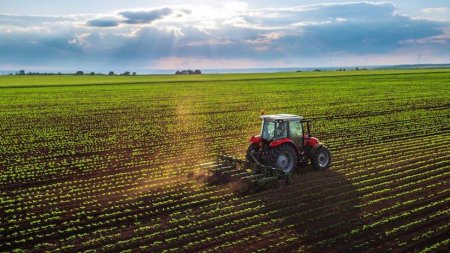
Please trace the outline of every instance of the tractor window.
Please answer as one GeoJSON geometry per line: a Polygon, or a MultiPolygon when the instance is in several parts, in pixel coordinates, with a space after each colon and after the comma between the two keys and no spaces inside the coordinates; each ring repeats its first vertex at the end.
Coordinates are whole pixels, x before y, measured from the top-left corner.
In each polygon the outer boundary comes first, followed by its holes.
{"type": "Polygon", "coordinates": [[[290,136],[295,138],[296,137],[302,137],[303,134],[302,127],[301,123],[298,121],[290,121],[289,124],[290,136]]]}
{"type": "Polygon", "coordinates": [[[286,138],[287,136],[287,122],[275,122],[275,139],[286,138]]]}
{"type": "Polygon", "coordinates": [[[262,138],[268,140],[270,140],[274,138],[274,132],[275,126],[274,122],[263,122],[262,129],[262,138]]]}

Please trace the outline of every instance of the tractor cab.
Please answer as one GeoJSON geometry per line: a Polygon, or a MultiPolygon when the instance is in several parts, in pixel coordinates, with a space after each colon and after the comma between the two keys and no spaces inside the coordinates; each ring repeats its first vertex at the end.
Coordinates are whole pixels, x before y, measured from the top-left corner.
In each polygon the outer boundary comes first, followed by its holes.
{"type": "Polygon", "coordinates": [[[303,117],[295,115],[287,114],[278,114],[276,115],[267,115],[261,116],[262,121],[261,134],[261,138],[266,141],[270,142],[276,140],[287,138],[294,139],[299,141],[297,145],[301,144],[301,140],[304,134],[303,117]]]}
{"type": "Polygon", "coordinates": [[[274,115],[265,115],[261,116],[262,121],[261,132],[260,136],[262,140],[266,142],[270,142],[281,139],[288,138],[293,141],[293,142],[300,150],[305,143],[305,141],[309,141],[310,135],[310,128],[311,120],[305,119],[301,116],[294,115],[288,114],[278,114],[274,115]]]}

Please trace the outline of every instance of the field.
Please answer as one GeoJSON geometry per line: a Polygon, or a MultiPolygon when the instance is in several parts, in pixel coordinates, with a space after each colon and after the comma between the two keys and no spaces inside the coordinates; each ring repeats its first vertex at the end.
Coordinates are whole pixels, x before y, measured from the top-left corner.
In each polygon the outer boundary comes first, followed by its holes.
{"type": "Polygon", "coordinates": [[[397,70],[386,71],[210,75],[194,76],[138,76],[134,77],[84,76],[0,76],[0,213],[2,217],[0,251],[103,252],[121,251],[176,252],[322,252],[447,251],[450,247],[450,70],[397,70]],[[290,185],[251,194],[237,194],[231,185],[214,185],[187,178],[190,172],[206,169],[202,164],[214,161],[216,154],[225,153],[243,157],[248,144],[248,138],[259,131],[261,109],[268,113],[293,113],[314,119],[313,133],[329,147],[333,156],[333,164],[329,170],[321,172],[307,168],[296,174],[290,185]]]}

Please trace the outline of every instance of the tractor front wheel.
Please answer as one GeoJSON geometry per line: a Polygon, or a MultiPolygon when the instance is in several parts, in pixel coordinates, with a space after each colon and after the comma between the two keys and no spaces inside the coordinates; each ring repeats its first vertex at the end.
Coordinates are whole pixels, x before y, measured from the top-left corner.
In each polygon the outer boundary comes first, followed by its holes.
{"type": "Polygon", "coordinates": [[[292,171],[296,169],[297,165],[297,153],[296,151],[291,145],[287,144],[283,144],[279,146],[270,150],[270,157],[272,166],[273,166],[282,170],[287,174],[291,173],[292,171]]]}
{"type": "Polygon", "coordinates": [[[323,145],[318,147],[314,150],[313,151],[311,157],[311,162],[314,168],[318,170],[325,170],[329,168],[331,163],[331,154],[327,147],[323,145]]]}

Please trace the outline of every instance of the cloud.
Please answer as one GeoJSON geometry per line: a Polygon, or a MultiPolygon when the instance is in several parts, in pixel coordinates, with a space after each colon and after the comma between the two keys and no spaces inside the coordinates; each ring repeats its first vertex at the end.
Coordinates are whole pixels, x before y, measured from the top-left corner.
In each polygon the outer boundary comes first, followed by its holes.
{"type": "Polygon", "coordinates": [[[438,8],[427,8],[420,10],[424,13],[429,14],[444,14],[448,12],[448,8],[444,7],[440,7],[438,8]]]}
{"type": "Polygon", "coordinates": [[[118,12],[116,17],[107,16],[103,17],[99,17],[94,19],[89,20],[86,22],[86,26],[97,27],[116,27],[122,24],[136,25],[143,24],[150,24],[157,20],[163,19],[165,17],[174,14],[179,18],[185,15],[190,13],[190,10],[184,9],[174,9],[165,7],[165,8],[151,10],[127,11],[122,11],[118,12]]]}
{"type": "Polygon", "coordinates": [[[28,31],[24,32],[14,33],[14,36],[6,36],[0,33],[1,40],[0,41],[0,55],[2,55],[0,60],[1,64],[36,65],[38,66],[47,63],[54,63],[63,57],[65,61],[69,58],[75,57],[84,50],[77,44],[70,43],[69,39],[71,35],[67,33],[52,33],[35,31],[31,32],[28,31]]]}
{"type": "Polygon", "coordinates": [[[87,26],[98,27],[115,27],[119,25],[119,21],[117,18],[111,17],[100,17],[102,18],[91,19],[93,20],[88,20],[86,23],[87,26]]]}
{"type": "Polygon", "coordinates": [[[175,64],[189,65],[198,62],[198,66],[212,66],[219,67],[214,61],[225,66],[231,66],[233,61],[243,66],[260,66],[264,64],[280,64],[327,65],[331,57],[360,60],[367,58],[392,60],[407,59],[406,55],[413,55],[418,51],[427,52],[429,59],[442,59],[450,55],[449,39],[450,24],[445,21],[438,21],[404,15],[391,3],[352,2],[354,3],[318,4],[287,8],[250,9],[244,4],[236,3],[225,11],[213,10],[199,6],[170,7],[148,10],[134,10],[118,11],[113,14],[77,15],[57,17],[37,16],[15,16],[0,14],[0,65],[24,65],[50,63],[60,66],[82,66],[86,65],[105,66],[147,66],[166,67],[175,64]]]}
{"type": "Polygon", "coordinates": [[[18,15],[0,14],[0,28],[3,27],[27,28],[39,26],[46,26],[57,23],[59,24],[64,23],[71,23],[75,22],[79,19],[84,18],[81,16],[36,16],[18,15]]]}
{"type": "Polygon", "coordinates": [[[163,9],[159,9],[147,11],[123,11],[118,13],[126,19],[122,22],[124,23],[129,24],[147,24],[159,19],[160,19],[173,13],[173,10],[170,8],[161,8],[163,9]]]}
{"type": "Polygon", "coordinates": [[[434,47],[441,45],[442,46],[446,46],[450,45],[450,28],[448,29],[447,29],[441,34],[434,36],[427,37],[414,40],[412,39],[399,42],[406,45],[411,44],[416,44],[433,45],[434,43],[434,47]]]}

